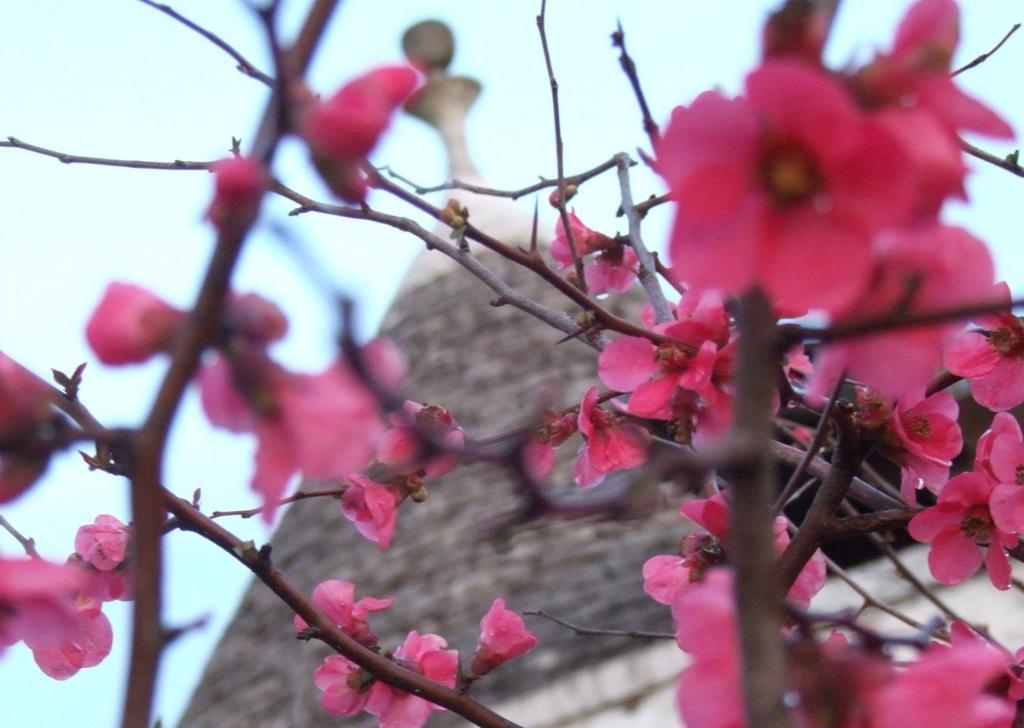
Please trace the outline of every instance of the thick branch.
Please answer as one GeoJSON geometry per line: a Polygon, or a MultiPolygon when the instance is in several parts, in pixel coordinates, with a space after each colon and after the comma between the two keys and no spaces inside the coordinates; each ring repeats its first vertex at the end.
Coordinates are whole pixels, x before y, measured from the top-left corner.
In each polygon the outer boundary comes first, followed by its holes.
{"type": "Polygon", "coordinates": [[[770,303],[761,290],[754,288],[741,297],[737,316],[740,329],[735,420],[732,436],[746,456],[738,458],[732,473],[734,491],[730,554],[736,570],[736,595],[743,670],[743,693],[747,725],[762,728],[788,728],[790,723],[782,700],[787,689],[785,652],[781,633],[782,617],[782,592],[775,563],[772,528],[775,481],[769,444],[772,432],[772,402],[774,395],[774,374],[779,351],[777,329],[770,303]]]}

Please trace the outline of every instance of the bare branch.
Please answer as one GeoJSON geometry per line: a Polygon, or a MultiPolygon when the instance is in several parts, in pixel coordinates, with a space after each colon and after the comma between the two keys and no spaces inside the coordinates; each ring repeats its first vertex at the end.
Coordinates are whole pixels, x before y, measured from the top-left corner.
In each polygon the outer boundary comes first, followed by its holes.
{"type": "Polygon", "coordinates": [[[652,255],[643,242],[640,232],[640,219],[633,205],[629,174],[629,168],[632,163],[627,154],[620,154],[615,157],[617,163],[622,207],[626,212],[629,234],[629,243],[637,255],[639,267],[638,278],[654,310],[656,323],[664,323],[670,321],[672,316],[655,274],[656,264],[652,255]]]}
{"type": "Polygon", "coordinates": [[[643,127],[650,141],[652,149],[656,152],[660,142],[660,135],[658,127],[652,116],[643,91],[634,61],[627,51],[625,41],[625,34],[620,21],[618,22],[616,31],[611,34],[612,46],[620,49],[619,63],[629,81],[641,111],[643,127]]]}
{"type": "Polygon", "coordinates": [[[643,639],[676,639],[673,633],[651,631],[606,629],[583,627],[549,614],[540,610],[525,610],[523,615],[540,616],[568,629],[580,636],[613,636],[643,639]]]}
{"type": "Polygon", "coordinates": [[[1021,23],[1016,23],[1010,29],[992,49],[978,56],[966,64],[953,71],[950,75],[955,77],[964,72],[980,65],[999,50],[1021,27],[1021,23]]]}

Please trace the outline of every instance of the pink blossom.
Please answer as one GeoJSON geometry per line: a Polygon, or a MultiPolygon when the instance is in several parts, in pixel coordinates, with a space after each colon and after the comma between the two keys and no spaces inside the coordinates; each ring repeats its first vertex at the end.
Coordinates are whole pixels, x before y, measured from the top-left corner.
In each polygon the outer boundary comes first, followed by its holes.
{"type": "MultiPolygon", "coordinates": [[[[836,312],[836,321],[841,322],[883,316],[899,309],[911,315],[982,302],[992,297],[993,265],[986,246],[961,228],[927,223],[910,229],[885,232],[876,238],[872,249],[874,261],[871,283],[850,305],[836,312]]],[[[855,338],[826,347],[820,360],[821,373],[812,386],[812,392],[822,394],[830,390],[837,375],[843,370],[870,388],[894,397],[902,397],[926,385],[938,370],[943,350],[961,327],[956,321],[891,331],[855,338]]]]}
{"type": "Polygon", "coordinates": [[[229,296],[225,309],[222,323],[231,335],[241,336],[253,344],[266,345],[283,338],[288,331],[288,320],[277,305],[258,294],[252,293],[238,293],[232,292],[229,296]]]}
{"type": "Polygon", "coordinates": [[[1010,728],[1016,712],[1015,704],[989,691],[989,683],[1006,671],[1006,659],[997,652],[979,644],[960,644],[949,648],[939,645],[931,647],[906,669],[898,673],[875,695],[872,712],[873,728],[1010,728]]]}
{"type": "Polygon", "coordinates": [[[125,559],[130,536],[129,528],[113,515],[100,515],[95,518],[94,523],[80,527],[75,538],[75,552],[97,570],[105,572],[114,571],[125,559]]]}
{"type": "Polygon", "coordinates": [[[105,364],[116,365],[144,362],[157,353],[169,348],[184,316],[182,311],[170,305],[144,288],[131,284],[115,282],[109,285],[86,325],[86,339],[99,359],[105,364]]]}
{"type": "Polygon", "coordinates": [[[885,435],[881,450],[886,457],[900,464],[902,476],[901,493],[908,503],[915,504],[914,490],[923,486],[936,493],[948,479],[952,461],[961,451],[963,444],[962,434],[958,423],[959,407],[950,392],[938,392],[924,399],[922,391],[917,392],[899,400],[885,423],[885,435]]]}
{"type": "Polygon", "coordinates": [[[579,430],[585,441],[577,461],[574,474],[575,481],[585,488],[599,483],[608,472],[636,467],[646,462],[649,439],[649,432],[640,426],[623,422],[621,416],[606,411],[597,405],[598,393],[597,387],[591,387],[583,397],[577,422],[579,430]]]}
{"type": "Polygon", "coordinates": [[[1004,436],[996,438],[992,443],[989,462],[993,474],[997,483],[990,497],[990,506],[993,519],[998,529],[1007,533],[1020,534],[1024,531],[1024,477],[1024,445],[1017,438],[1004,436]]]}
{"type": "Polygon", "coordinates": [[[496,598],[481,622],[481,633],[470,668],[471,675],[483,676],[508,661],[519,657],[532,650],[538,641],[536,636],[526,628],[521,616],[505,607],[504,599],[496,598]]]}
{"type": "MultiPolygon", "coordinates": [[[[680,507],[681,514],[706,529],[727,551],[729,547],[732,512],[730,506],[723,493],[717,493],[709,498],[686,500],[680,507]]],[[[826,564],[821,550],[817,550],[798,575],[787,595],[788,599],[801,606],[807,606],[815,595],[823,588],[826,578],[826,564]]],[[[786,519],[780,515],[773,521],[773,541],[776,554],[781,554],[790,542],[786,519]]],[[[709,547],[701,546],[705,551],[709,547]]]]}
{"type": "MultiPolygon", "coordinates": [[[[384,610],[394,602],[393,598],[380,599],[367,596],[357,601],[354,599],[355,587],[351,582],[340,580],[328,580],[316,585],[312,595],[312,602],[327,618],[330,622],[354,639],[367,646],[375,645],[378,641],[368,623],[369,612],[384,610]]],[[[300,631],[309,626],[301,616],[294,615],[294,627],[300,631]]]]}
{"type": "MultiPolygon", "coordinates": [[[[578,257],[582,257],[600,250],[604,250],[614,246],[615,242],[613,238],[593,230],[584,224],[573,211],[568,211],[569,227],[578,257]]],[[[555,225],[554,237],[550,245],[549,250],[553,258],[564,269],[572,266],[574,262],[569,245],[568,235],[560,216],[555,225]]]]}
{"type": "Polygon", "coordinates": [[[554,466],[556,448],[565,442],[577,429],[577,417],[572,411],[563,414],[546,410],[543,414],[544,423],[532,431],[531,436],[524,448],[524,461],[534,478],[540,479],[547,478],[554,466]]]}
{"type": "Polygon", "coordinates": [[[325,710],[334,716],[350,716],[363,711],[370,696],[370,687],[373,682],[372,676],[347,658],[340,655],[329,655],[314,672],[314,684],[322,692],[321,703],[325,710]]]}
{"type": "Polygon", "coordinates": [[[448,410],[436,405],[428,405],[406,400],[401,413],[390,416],[393,427],[382,435],[377,444],[377,459],[396,473],[408,475],[423,471],[425,475],[435,477],[447,473],[457,464],[464,441],[464,434],[448,410]],[[420,450],[430,445],[421,441],[416,431],[422,432],[435,439],[446,448],[455,452],[442,452],[424,460],[419,457],[420,450]]]}
{"type": "Polygon", "coordinates": [[[206,216],[221,235],[238,235],[245,231],[252,223],[258,214],[260,203],[269,181],[268,175],[262,164],[252,159],[244,157],[232,157],[214,163],[210,168],[214,175],[214,196],[207,211],[206,216]]]}
{"type": "Polygon", "coordinates": [[[974,470],[984,473],[994,481],[999,481],[991,465],[991,457],[994,446],[1003,437],[1019,443],[1024,439],[1020,425],[1011,413],[1001,412],[995,415],[989,429],[979,438],[975,452],[974,470]]]}
{"type": "MultiPolygon", "coordinates": [[[[378,413],[376,399],[342,361],[315,375],[293,374],[276,365],[260,348],[249,348],[235,354],[233,363],[222,356],[213,357],[201,370],[198,378],[203,408],[213,424],[238,432],[254,432],[258,443],[252,488],[263,497],[265,521],[272,522],[277,504],[294,474],[301,471],[308,479],[326,481],[342,479],[354,469],[364,466],[373,454],[377,439],[384,429],[378,413]]],[[[366,357],[371,366],[377,360],[393,364],[391,357],[378,356],[366,357]]],[[[382,380],[393,381],[396,372],[379,372],[382,380]]]]}
{"type": "Polygon", "coordinates": [[[686,535],[681,543],[679,555],[660,555],[652,557],[646,561],[642,569],[644,580],[643,590],[656,602],[667,605],[672,604],[680,590],[692,583],[702,581],[708,569],[724,563],[724,553],[719,540],[708,532],[696,531],[686,535]]]}
{"type": "Polygon", "coordinates": [[[909,534],[918,541],[931,544],[928,561],[932,576],[942,584],[955,585],[974,574],[984,562],[990,580],[996,588],[1004,590],[1010,587],[1010,566],[1004,548],[1014,547],[1019,542],[1016,535],[1000,530],[994,521],[989,505],[989,500],[995,485],[985,474],[970,472],[953,477],[940,491],[937,504],[918,513],[908,524],[909,534]]]}
{"type": "Polygon", "coordinates": [[[346,476],[349,485],[341,499],[341,509],[344,516],[355,524],[358,531],[366,538],[377,543],[382,550],[388,548],[393,537],[397,522],[397,508],[403,496],[388,486],[374,481],[363,475],[353,473],[346,476]]]}
{"type": "Polygon", "coordinates": [[[37,643],[56,642],[74,637],[79,623],[78,612],[74,600],[75,595],[87,586],[88,578],[85,573],[72,567],[56,564],[40,559],[12,559],[0,557],[0,650],[22,639],[31,639],[37,643]]]}
{"type": "MultiPolygon", "coordinates": [[[[1003,411],[1011,409],[1024,402],[1024,324],[1008,311],[978,317],[977,321],[983,328],[966,332],[955,339],[945,353],[945,366],[951,373],[970,379],[972,395],[978,403],[994,411],[1003,411]]],[[[1009,305],[1010,295],[1008,286],[1003,282],[996,286],[996,300],[1005,300],[1009,305]]]]}
{"type": "Polygon", "coordinates": [[[51,430],[54,416],[51,412],[49,391],[46,385],[12,359],[0,352],[0,437],[12,443],[25,443],[23,448],[16,447],[0,450],[0,503],[8,502],[16,498],[36,481],[46,470],[49,459],[48,447],[34,448],[40,438],[40,430],[51,430]]]}
{"type": "Polygon", "coordinates": [[[102,613],[99,602],[88,597],[80,596],[75,603],[76,609],[76,621],[73,633],[56,640],[52,635],[42,636],[25,636],[25,643],[32,651],[36,663],[45,674],[57,680],[64,680],[73,676],[81,669],[98,665],[110,652],[113,639],[111,626],[106,616],[102,613]]]}
{"type": "Polygon", "coordinates": [[[333,192],[348,202],[361,202],[365,195],[365,185],[358,171],[358,165],[373,149],[388,126],[395,111],[414,90],[419,80],[419,74],[410,66],[385,66],[370,71],[347,83],[329,99],[316,105],[307,115],[302,132],[311,149],[314,162],[333,192]]]}
{"type": "MultiPolygon", "coordinates": [[[[448,687],[454,687],[458,668],[458,654],[456,650],[446,650],[447,644],[442,637],[432,634],[421,634],[412,630],[394,654],[395,661],[404,667],[448,687]]],[[[425,723],[431,711],[444,709],[419,697],[377,681],[371,690],[364,709],[369,713],[378,716],[381,728],[418,728],[425,723]]]]}
{"type": "Polygon", "coordinates": [[[764,287],[778,309],[795,316],[813,307],[835,312],[850,303],[867,282],[871,271],[870,243],[874,234],[884,227],[905,221],[912,202],[912,188],[900,144],[886,131],[866,118],[838,82],[805,64],[789,60],[767,60],[746,79],[746,97],[730,100],[715,92],[705,92],[687,108],[676,108],[657,151],[659,170],[668,183],[677,208],[670,250],[673,265],[696,290],[714,288],[733,295],[756,283],[764,287]]]}
{"type": "MultiPolygon", "coordinates": [[[[568,211],[569,227],[577,255],[582,258],[595,253],[594,258],[584,264],[584,274],[588,290],[593,295],[600,295],[612,291],[621,292],[627,290],[635,280],[638,262],[634,251],[622,242],[587,227],[573,211],[568,211]]],[[[574,264],[567,233],[561,219],[556,222],[555,235],[550,246],[550,253],[563,270],[574,264]]]]}

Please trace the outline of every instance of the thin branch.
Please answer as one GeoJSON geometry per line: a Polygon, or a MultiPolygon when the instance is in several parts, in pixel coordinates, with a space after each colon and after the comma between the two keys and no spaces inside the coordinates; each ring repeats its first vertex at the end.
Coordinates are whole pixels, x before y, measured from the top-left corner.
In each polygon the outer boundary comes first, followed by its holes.
{"type": "Polygon", "coordinates": [[[962,150],[969,155],[1005,170],[1019,177],[1024,177],[1024,168],[1018,162],[1018,152],[1002,157],[984,150],[962,139],[960,141],[962,150]]]}
{"type": "Polygon", "coordinates": [[[607,629],[586,627],[580,626],[540,610],[525,610],[522,614],[542,617],[568,629],[580,636],[612,636],[642,639],[675,639],[674,633],[651,631],[607,629]]]}
{"type": "Polygon", "coordinates": [[[583,262],[579,254],[566,207],[566,190],[564,168],[564,145],[562,137],[558,96],[558,84],[554,74],[545,28],[546,0],[542,0],[540,14],[535,18],[541,42],[543,54],[551,91],[554,125],[557,175],[557,206],[566,237],[570,253],[572,257],[577,278],[577,284],[582,292],[587,293],[583,262]]]}
{"type": "Polygon", "coordinates": [[[620,49],[619,63],[629,81],[641,111],[643,127],[650,141],[652,150],[656,152],[660,143],[660,135],[658,127],[652,116],[643,91],[634,61],[627,51],[625,41],[625,34],[620,21],[615,32],[611,34],[612,46],[620,49]]]}
{"type": "Polygon", "coordinates": [[[229,55],[237,63],[237,70],[273,89],[275,81],[272,77],[260,70],[232,46],[217,35],[182,15],[166,4],[158,3],[151,0],[138,0],[146,5],[168,16],[202,36],[229,55]]]}
{"type": "Polygon", "coordinates": [[[845,376],[840,376],[835,386],[828,402],[822,413],[816,429],[804,456],[793,472],[776,501],[773,510],[775,514],[779,514],[797,489],[807,473],[808,468],[824,444],[829,432],[829,424],[845,381],[845,376]]]}
{"type": "MultiPolygon", "coordinates": [[[[669,193],[665,193],[657,196],[652,195],[647,199],[634,205],[637,213],[642,219],[646,215],[649,210],[672,201],[669,193]]],[[[618,214],[624,214],[623,210],[618,214]]]]}
{"type": "Polygon", "coordinates": [[[907,523],[921,510],[917,507],[886,510],[831,519],[826,525],[823,532],[823,540],[838,540],[860,536],[865,534],[907,527],[907,523]]]}
{"type": "MultiPolygon", "coordinates": [[[[854,478],[848,494],[850,498],[867,507],[877,511],[899,509],[905,508],[906,504],[882,492],[873,485],[859,478],[854,478]]],[[[796,467],[805,458],[805,451],[779,442],[772,442],[770,446],[773,459],[796,467]]],[[[815,457],[806,468],[809,475],[821,479],[827,478],[831,465],[820,457],[815,457]]]]}
{"type": "Polygon", "coordinates": [[[39,554],[36,548],[34,539],[23,535],[4,517],[0,514],[0,526],[10,534],[13,538],[19,542],[28,557],[35,559],[40,558],[39,554]]]}
{"type": "Polygon", "coordinates": [[[911,627],[917,629],[923,629],[924,625],[888,604],[874,597],[840,566],[829,557],[824,556],[827,568],[837,577],[845,583],[863,599],[865,606],[873,607],[901,621],[911,627]]]}
{"type": "MultiPolygon", "coordinates": [[[[439,191],[452,190],[462,190],[488,196],[501,197],[515,200],[532,193],[548,188],[558,186],[560,180],[543,178],[536,183],[514,190],[502,190],[473,184],[454,179],[434,186],[421,186],[394,171],[389,166],[383,166],[380,170],[412,187],[417,194],[426,194],[439,191]]],[[[565,186],[573,185],[577,186],[615,167],[617,160],[613,157],[589,170],[578,174],[565,177],[563,182],[565,186]]]]}
{"type": "Polygon", "coordinates": [[[980,65],[999,50],[1021,27],[1021,23],[1016,23],[1010,29],[992,49],[978,56],[968,63],[953,71],[950,75],[955,77],[964,72],[980,65]]]}
{"type": "Polygon", "coordinates": [[[628,241],[637,256],[639,266],[638,277],[655,313],[656,323],[664,323],[671,320],[672,316],[656,276],[656,264],[652,255],[643,242],[640,231],[640,219],[633,205],[629,174],[629,167],[633,164],[627,154],[620,154],[615,157],[618,170],[622,207],[626,212],[629,234],[628,241]]]}
{"type": "Polygon", "coordinates": [[[783,589],[788,590],[804,566],[824,539],[827,527],[843,500],[855,476],[862,457],[858,429],[853,417],[852,408],[848,405],[836,409],[835,420],[838,426],[838,439],[831,468],[828,475],[818,489],[808,512],[793,538],[779,559],[779,571],[783,589]]]}
{"type": "MultiPolygon", "coordinates": [[[[348,490],[348,485],[339,487],[326,489],[298,491],[292,495],[279,500],[272,504],[274,508],[299,501],[312,498],[330,497],[337,498],[344,494],[348,490]]],[[[237,510],[215,511],[210,514],[210,519],[232,516],[237,516],[246,519],[262,513],[272,506],[270,504],[249,509],[237,510]]]]}
{"type": "Polygon", "coordinates": [[[878,316],[838,323],[824,328],[817,328],[797,326],[785,327],[784,339],[787,344],[803,341],[815,342],[820,344],[861,337],[895,329],[954,321],[960,319],[970,319],[975,316],[1010,310],[1024,305],[1024,299],[1015,299],[1010,301],[986,301],[916,313],[908,313],[896,311],[878,316]]]}
{"type": "Polygon", "coordinates": [[[175,160],[171,162],[163,162],[120,159],[73,155],[24,142],[12,136],[8,136],[5,141],[0,141],[0,148],[15,148],[54,158],[65,164],[80,164],[154,170],[179,171],[187,171],[208,170],[212,162],[189,161],[175,160]]]}

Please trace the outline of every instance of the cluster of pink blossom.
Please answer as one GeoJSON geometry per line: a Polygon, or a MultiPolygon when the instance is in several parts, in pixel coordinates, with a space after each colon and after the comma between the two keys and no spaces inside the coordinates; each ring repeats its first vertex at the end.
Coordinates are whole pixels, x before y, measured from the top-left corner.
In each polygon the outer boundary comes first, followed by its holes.
{"type": "MultiPolygon", "coordinates": [[[[1010,689],[995,690],[991,686],[1011,674],[1012,658],[973,638],[955,638],[951,645],[932,643],[911,663],[898,663],[875,645],[852,643],[836,631],[820,642],[806,628],[787,635],[790,692],[788,706],[795,725],[836,728],[931,728],[937,726],[972,728],[1009,728],[1015,716],[1019,679],[1014,675],[1010,689]]],[[[680,592],[672,604],[678,646],[690,655],[691,662],[680,678],[677,691],[678,708],[688,728],[743,728],[740,657],[732,571],[713,568],[702,582],[680,592]]]]}
{"type": "MultiPolygon", "coordinates": [[[[681,514],[706,530],[690,532],[682,541],[678,555],[659,555],[648,559],[643,568],[645,592],[660,604],[673,605],[682,591],[703,580],[711,568],[725,563],[728,549],[731,514],[731,508],[723,493],[718,493],[709,498],[686,500],[680,507],[681,514]]],[[[788,599],[801,606],[807,606],[815,594],[824,587],[826,576],[826,563],[820,551],[816,551],[797,577],[789,591],[788,599]]],[[[781,554],[790,542],[787,518],[780,516],[774,520],[773,531],[776,554],[781,554]]]]}
{"type": "Polygon", "coordinates": [[[937,503],[917,514],[909,523],[909,533],[917,540],[931,545],[928,562],[932,575],[942,584],[958,584],[975,573],[984,563],[990,580],[996,588],[1005,590],[1011,586],[1011,574],[1006,549],[1017,547],[1020,536],[1024,531],[1024,442],[1019,424],[1010,414],[999,413],[990,428],[979,441],[973,469],[950,480],[939,489],[937,503]]]}
{"type": "MultiPolygon", "coordinates": [[[[481,621],[481,633],[468,674],[462,675],[457,650],[447,649],[447,642],[438,635],[409,632],[401,646],[392,653],[385,653],[400,666],[450,688],[462,680],[475,680],[510,660],[522,656],[536,645],[537,639],[525,626],[520,615],[506,609],[503,599],[496,599],[481,621]]],[[[425,699],[378,681],[368,672],[342,655],[330,655],[314,672],[314,682],[322,693],[322,706],[333,715],[348,716],[364,711],[379,717],[380,728],[418,728],[424,724],[432,711],[443,709],[425,699]]],[[[333,625],[364,645],[376,647],[378,642],[368,623],[369,612],[387,608],[394,600],[369,598],[354,600],[355,587],[350,582],[331,580],[318,585],[312,595],[313,603],[333,625]]],[[[306,630],[310,626],[296,614],[295,624],[296,630],[306,630]]]]}
{"type": "MultiPolygon", "coordinates": [[[[797,316],[815,310],[829,313],[835,322],[892,312],[917,313],[992,298],[993,270],[986,246],[961,229],[942,224],[937,217],[944,200],[964,196],[964,167],[958,133],[965,131],[1006,138],[1012,134],[1004,120],[959,90],[950,77],[950,60],[958,39],[958,10],[954,0],[921,0],[907,12],[889,52],[879,53],[861,68],[831,71],[820,60],[820,29],[812,17],[801,29],[768,28],[765,59],[746,78],[744,95],[732,99],[712,90],[701,95],[689,106],[676,108],[657,151],[657,163],[677,206],[670,251],[675,275],[695,290],[734,295],[758,284],[783,316],[797,316]]],[[[828,381],[844,370],[871,387],[897,397],[925,384],[938,368],[943,348],[957,331],[956,323],[925,326],[853,339],[826,349],[818,376],[828,381]]]]}

